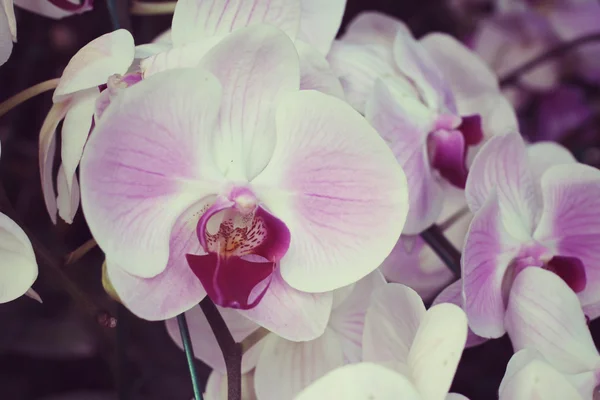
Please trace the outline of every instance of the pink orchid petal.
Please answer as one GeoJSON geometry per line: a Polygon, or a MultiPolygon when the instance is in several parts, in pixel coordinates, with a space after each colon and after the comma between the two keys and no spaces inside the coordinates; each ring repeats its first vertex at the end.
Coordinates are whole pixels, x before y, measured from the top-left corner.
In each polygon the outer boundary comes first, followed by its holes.
{"type": "Polygon", "coordinates": [[[445,398],[445,400],[469,400],[467,397],[461,394],[457,393],[448,393],[445,398]]]}
{"type": "Polygon", "coordinates": [[[541,178],[547,170],[556,165],[567,164],[573,164],[577,162],[575,158],[570,151],[563,146],[557,143],[548,141],[543,141],[534,143],[527,147],[527,153],[530,165],[534,178],[534,182],[541,182],[541,178]]]}
{"type": "Polygon", "coordinates": [[[0,65],[4,64],[9,58],[12,52],[13,45],[13,41],[17,36],[12,34],[11,27],[12,22],[10,18],[3,9],[0,9],[0,65]]]}
{"type": "MultiPolygon", "coordinates": [[[[209,367],[221,373],[226,373],[225,361],[221,350],[205,315],[198,305],[185,312],[191,338],[195,357],[206,363],[209,367]]],[[[236,342],[241,342],[258,328],[258,325],[241,315],[237,311],[230,309],[218,307],[219,312],[236,342]]],[[[263,345],[264,339],[243,354],[242,361],[242,373],[246,373],[255,367],[259,352],[255,352],[263,345]]],[[[179,348],[183,349],[182,341],[177,319],[172,318],[165,321],[167,330],[172,340],[176,343],[179,348]]]]}
{"type": "Polygon", "coordinates": [[[575,388],[569,383],[565,377],[547,364],[539,360],[534,360],[518,372],[503,386],[503,390],[499,394],[501,400],[529,400],[533,399],[556,400],[572,399],[573,400],[583,400],[575,388]]]}
{"type": "MultiPolygon", "coordinates": [[[[17,29],[15,13],[14,9],[13,0],[2,0],[0,5],[1,5],[7,20],[7,22],[2,22],[7,24],[9,28],[11,38],[13,42],[17,42],[17,29]]],[[[2,18],[1,14],[0,18],[2,18]]]]}
{"type": "MultiPolygon", "coordinates": [[[[462,294],[462,280],[458,280],[448,286],[433,300],[432,306],[444,303],[450,303],[464,309],[464,302],[462,294]]],[[[469,328],[468,329],[465,347],[466,348],[477,346],[489,340],[477,335],[469,328]]]]}
{"type": "Polygon", "coordinates": [[[314,46],[323,56],[327,54],[336,35],[340,27],[346,4],[346,0],[332,0],[325,2],[321,0],[301,0],[300,30],[298,33],[298,38],[314,46]]]}
{"type": "Polygon", "coordinates": [[[59,216],[67,223],[71,224],[76,213],[79,207],[80,199],[80,192],[79,185],[76,175],[69,179],[66,174],[64,168],[64,164],[61,164],[58,172],[57,181],[57,205],[59,216]]]}
{"type": "MultiPolygon", "coordinates": [[[[243,315],[285,339],[292,341],[302,341],[311,340],[321,335],[325,331],[331,312],[333,296],[331,292],[312,294],[299,291],[291,287],[283,280],[280,272],[277,268],[272,276],[268,289],[259,304],[251,309],[238,311],[243,315]]],[[[254,291],[262,291],[261,284],[256,287],[254,291]]]]}
{"type": "Polygon", "coordinates": [[[344,42],[359,44],[363,45],[375,43],[381,44],[391,49],[395,39],[399,31],[410,34],[408,27],[401,21],[387,15],[374,11],[367,11],[360,14],[349,23],[342,38],[344,42]]]}
{"type": "Polygon", "coordinates": [[[66,95],[82,90],[105,84],[109,76],[117,73],[124,74],[130,66],[134,58],[134,45],[133,38],[127,30],[122,29],[100,36],[89,43],[77,52],[70,61],[63,72],[59,84],[54,93],[53,98],[54,103],[63,101],[66,95]]]}
{"type": "Polygon", "coordinates": [[[538,198],[527,156],[527,152],[522,137],[517,133],[512,133],[508,135],[493,137],[485,144],[475,158],[471,166],[465,190],[467,201],[472,212],[479,211],[494,190],[497,195],[505,229],[517,238],[525,241],[531,239],[537,214],[541,200],[538,198]]]}
{"type": "Polygon", "coordinates": [[[263,170],[271,157],[275,144],[275,105],[284,94],[299,89],[300,80],[298,55],[291,40],[276,28],[265,25],[258,25],[253,27],[239,30],[230,35],[215,47],[202,59],[201,66],[214,74],[221,82],[223,90],[220,112],[220,135],[215,138],[216,158],[217,163],[223,171],[228,171],[228,178],[251,180],[263,170]],[[230,54],[240,54],[233,60],[230,54]]]}
{"type": "Polygon", "coordinates": [[[182,0],[177,2],[172,24],[172,42],[177,46],[196,41],[202,40],[212,36],[223,36],[229,33],[245,27],[264,23],[277,27],[287,34],[293,40],[296,36],[299,28],[300,18],[300,2],[296,0],[262,0],[240,1],[218,0],[203,1],[193,0],[182,0]]]}
{"type": "Polygon", "coordinates": [[[455,186],[459,188],[464,188],[466,181],[468,172],[465,165],[465,152],[466,148],[465,137],[459,130],[437,130],[428,135],[428,147],[430,154],[432,167],[438,171],[442,177],[455,186]]]}
{"type": "Polygon", "coordinates": [[[410,349],[408,360],[412,381],[424,399],[443,399],[449,390],[464,347],[467,335],[467,317],[461,308],[453,304],[443,303],[430,308],[423,316],[410,349]],[[431,376],[435,376],[435,385],[431,381],[431,376]]]}
{"type": "Polygon", "coordinates": [[[135,50],[134,57],[136,59],[141,59],[143,63],[145,59],[154,56],[161,53],[167,52],[172,49],[172,44],[169,42],[165,43],[152,43],[140,45],[135,46],[135,50]]]}
{"type": "Polygon", "coordinates": [[[53,223],[56,224],[57,205],[56,194],[54,188],[53,169],[56,146],[56,129],[59,123],[64,117],[68,110],[71,102],[67,100],[65,102],[54,104],[48,113],[40,130],[39,141],[39,164],[42,189],[47,210],[53,223]]]}
{"type": "Polygon", "coordinates": [[[312,292],[322,292],[335,289],[355,282],[377,268],[393,248],[400,235],[408,210],[406,178],[389,148],[367,121],[348,105],[340,100],[315,91],[302,91],[288,95],[278,106],[276,119],[277,131],[277,144],[270,163],[252,184],[270,212],[282,220],[288,228],[292,238],[289,250],[281,261],[280,270],[285,281],[297,289],[312,292]]]}
{"type": "Polygon", "coordinates": [[[564,281],[552,273],[539,268],[527,268],[517,275],[513,284],[507,308],[505,326],[516,351],[527,348],[535,350],[541,354],[547,362],[561,372],[572,374],[590,371],[600,364],[600,356],[595,346],[579,301],[575,293],[566,285],[564,281]]]}
{"type": "Polygon", "coordinates": [[[0,303],[5,303],[13,300],[23,295],[30,289],[38,274],[38,267],[32,245],[24,231],[12,220],[4,214],[0,213],[0,303]]]}
{"type": "Polygon", "coordinates": [[[486,95],[495,95],[499,90],[497,78],[494,73],[479,56],[450,35],[439,33],[433,33],[427,35],[419,41],[426,48],[429,55],[435,64],[443,66],[442,72],[444,77],[448,83],[458,103],[463,99],[478,99],[486,95]]]}
{"type": "Polygon", "coordinates": [[[14,4],[28,11],[54,19],[61,19],[72,15],[84,13],[93,9],[93,0],[82,0],[79,4],[71,2],[67,0],[52,0],[48,1],[30,0],[14,0],[14,4]]]}
{"type": "Polygon", "coordinates": [[[365,105],[373,89],[376,79],[381,76],[396,76],[391,48],[380,44],[375,43],[365,44],[357,44],[344,41],[335,41],[328,55],[328,60],[333,71],[339,78],[345,93],[346,101],[358,111],[363,113],[365,109],[365,105]]]}
{"type": "Polygon", "coordinates": [[[363,356],[365,361],[383,362],[390,361],[407,363],[410,350],[426,310],[422,300],[415,291],[404,285],[390,283],[374,291],[371,302],[366,314],[363,338],[363,356]]]}
{"type": "Polygon", "coordinates": [[[96,87],[77,93],[72,97],[70,105],[64,119],[61,134],[61,158],[69,189],[71,189],[71,182],[74,176],[82,155],[84,146],[87,140],[92,125],[92,121],[96,105],[96,101],[99,95],[98,89],[96,87]]]}
{"type": "Polygon", "coordinates": [[[373,91],[366,108],[365,115],[368,120],[384,139],[396,157],[406,174],[408,185],[410,208],[403,234],[418,234],[436,221],[443,207],[442,188],[432,174],[426,146],[427,135],[434,123],[434,115],[417,100],[409,97],[401,97],[392,93],[390,89],[389,80],[377,80],[373,91]]]}
{"type": "Polygon", "coordinates": [[[314,48],[300,41],[296,41],[295,45],[298,52],[300,63],[300,71],[301,75],[300,86],[301,90],[316,90],[339,98],[344,100],[344,91],[339,79],[334,73],[326,59],[314,48]]]}
{"type": "Polygon", "coordinates": [[[24,295],[40,303],[41,304],[43,304],[43,301],[40,295],[32,288],[31,288],[27,290],[24,295]]]}
{"type": "Polygon", "coordinates": [[[357,400],[371,399],[378,400],[420,400],[421,396],[406,377],[384,366],[366,362],[348,365],[337,369],[325,375],[298,395],[295,400],[334,399],[357,400]]]}
{"type": "Polygon", "coordinates": [[[469,326],[475,334],[488,338],[496,338],[502,336],[505,332],[503,323],[505,308],[503,289],[502,285],[510,262],[517,253],[519,244],[514,238],[507,233],[504,228],[499,204],[493,192],[487,203],[475,214],[467,235],[462,258],[464,308],[469,318],[469,326]]]}
{"type": "Polygon", "coordinates": [[[540,220],[534,235],[537,240],[554,248],[558,255],[578,258],[584,264],[587,283],[585,290],[578,294],[583,305],[597,302],[600,298],[599,294],[600,276],[600,252],[597,245],[600,241],[600,216],[598,212],[600,205],[600,171],[595,168],[575,163],[552,166],[542,175],[541,184],[544,205],[540,220]]]}
{"type": "Polygon", "coordinates": [[[139,277],[131,274],[119,264],[107,257],[107,266],[108,278],[123,304],[136,315],[146,320],[162,320],[173,317],[192,308],[206,296],[206,292],[200,282],[189,267],[185,255],[189,253],[201,253],[202,249],[198,241],[195,230],[195,224],[189,222],[206,207],[204,203],[200,203],[191,207],[182,214],[174,225],[168,244],[171,250],[165,270],[154,277],[148,278],[139,277]]]}
{"type": "Polygon", "coordinates": [[[452,112],[456,112],[453,95],[442,73],[428,53],[427,49],[414,39],[411,34],[400,30],[398,33],[394,42],[393,52],[396,65],[401,72],[412,81],[412,82],[418,89],[424,103],[432,110],[439,110],[443,107],[447,108],[452,112]]]}
{"type": "Polygon", "coordinates": [[[502,393],[507,383],[511,381],[515,376],[518,373],[526,367],[532,362],[536,360],[540,360],[543,361],[543,356],[533,349],[524,349],[520,350],[516,350],[512,357],[510,359],[506,367],[505,373],[499,387],[498,393],[502,393]]]}
{"type": "MultiPolygon", "coordinates": [[[[131,274],[150,279],[164,271],[170,256],[169,239],[175,221],[190,206],[213,192],[215,183],[222,179],[213,162],[209,143],[215,127],[221,93],[217,80],[210,74],[200,70],[187,69],[166,72],[132,86],[115,99],[105,112],[87,143],[80,170],[82,199],[86,219],[95,238],[111,262],[117,264],[131,274]],[[196,134],[205,131],[205,136],[196,134]]],[[[178,255],[185,261],[185,253],[178,255]]]]}
{"type": "MultiPolygon", "coordinates": [[[[376,289],[385,285],[385,280],[379,270],[375,270],[357,283],[353,285],[352,291],[343,301],[339,306],[333,308],[329,325],[332,330],[336,332],[341,343],[345,363],[350,363],[362,361],[363,354],[362,349],[362,343],[365,320],[366,313],[371,301],[372,294],[376,289]]],[[[344,289],[337,289],[334,295],[339,291],[344,289]]]]}
{"type": "Polygon", "coordinates": [[[272,334],[265,339],[265,345],[259,357],[255,372],[255,388],[258,399],[271,400],[291,399],[309,385],[328,372],[344,365],[344,361],[341,344],[338,335],[330,329],[326,329],[323,335],[310,341],[300,342],[291,342],[272,334]]]}

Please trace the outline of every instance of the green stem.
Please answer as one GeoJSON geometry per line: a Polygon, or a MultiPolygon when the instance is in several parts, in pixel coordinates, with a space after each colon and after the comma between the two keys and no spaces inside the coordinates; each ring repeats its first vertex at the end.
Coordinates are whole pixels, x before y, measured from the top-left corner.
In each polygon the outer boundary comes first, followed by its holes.
{"type": "Polygon", "coordinates": [[[199,384],[197,376],[196,368],[194,362],[194,355],[193,348],[189,331],[186,318],[184,312],[177,317],[178,323],[183,345],[186,356],[192,384],[194,396],[195,400],[202,400],[202,393],[199,384]]]}

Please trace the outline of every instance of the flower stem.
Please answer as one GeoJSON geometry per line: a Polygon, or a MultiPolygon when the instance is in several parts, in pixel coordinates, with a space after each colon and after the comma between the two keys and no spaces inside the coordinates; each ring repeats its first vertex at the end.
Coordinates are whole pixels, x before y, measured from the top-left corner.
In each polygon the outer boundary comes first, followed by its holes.
{"type": "Polygon", "coordinates": [[[123,0],[107,0],[106,2],[110,17],[113,30],[124,29],[131,31],[131,22],[129,14],[128,5],[129,1],[123,0]]]}
{"type": "Polygon", "coordinates": [[[30,99],[40,94],[50,90],[55,89],[58,85],[60,78],[56,78],[54,79],[48,80],[37,84],[26,89],[20,92],[1,103],[0,104],[0,117],[2,116],[17,106],[30,99]]]}
{"type": "Polygon", "coordinates": [[[134,0],[131,7],[130,11],[132,15],[164,15],[173,14],[175,9],[176,3],[175,1],[155,2],[150,2],[138,1],[134,0]]]}
{"type": "Polygon", "coordinates": [[[420,234],[422,238],[432,249],[437,255],[455,275],[459,279],[461,275],[460,262],[461,254],[445,236],[443,232],[438,225],[434,224],[420,234]]]}
{"type": "Polygon", "coordinates": [[[96,240],[92,238],[76,249],[68,254],[65,259],[65,263],[66,265],[75,263],[79,260],[91,250],[97,246],[96,240]]]}
{"type": "Polygon", "coordinates": [[[536,57],[517,68],[500,79],[499,83],[501,87],[504,87],[516,84],[521,76],[541,64],[553,58],[558,57],[571,50],[588,43],[600,40],[600,33],[596,33],[588,35],[580,37],[568,42],[562,43],[558,45],[546,52],[536,57]]]}
{"type": "Polygon", "coordinates": [[[190,374],[193,390],[195,400],[202,400],[202,396],[198,381],[197,374],[194,362],[194,355],[193,348],[185,314],[183,313],[179,315],[178,314],[177,319],[180,332],[184,349],[186,356],[190,374]]]}
{"type": "Polygon", "coordinates": [[[200,302],[200,306],[206,317],[218,343],[224,357],[227,372],[228,388],[228,400],[241,400],[241,370],[242,352],[241,345],[235,341],[225,322],[211,299],[208,296],[200,302]]]}

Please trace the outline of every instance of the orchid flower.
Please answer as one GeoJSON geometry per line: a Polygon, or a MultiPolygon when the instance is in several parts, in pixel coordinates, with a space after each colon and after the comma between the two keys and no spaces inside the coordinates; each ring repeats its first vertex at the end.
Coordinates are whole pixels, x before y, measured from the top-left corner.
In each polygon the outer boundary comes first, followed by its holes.
{"type": "Polygon", "coordinates": [[[14,221],[4,214],[0,212],[0,303],[5,303],[14,300],[24,294],[41,302],[39,296],[31,287],[38,274],[38,267],[32,245],[26,234],[14,221]]]}
{"type": "MultiPolygon", "coordinates": [[[[93,118],[96,108],[96,103],[100,94],[99,86],[106,84],[109,77],[114,74],[125,74],[132,63],[134,55],[134,45],[132,35],[127,30],[118,30],[99,37],[88,44],[78,51],[66,67],[53,96],[53,106],[49,112],[40,131],[39,146],[40,174],[46,207],[53,222],[56,223],[56,211],[66,222],[71,223],[79,205],[79,185],[76,173],[88,135],[93,125],[93,118]],[[59,122],[64,119],[61,134],[61,166],[58,172],[57,183],[58,199],[55,192],[52,173],[56,144],[56,129],[59,122]]],[[[109,88],[120,85],[120,81],[113,84],[109,82],[109,88]]]]}
{"type": "Polygon", "coordinates": [[[363,361],[380,363],[407,376],[421,398],[426,400],[447,399],[457,395],[447,396],[464,347],[467,333],[467,320],[464,312],[458,307],[449,303],[439,304],[426,311],[423,301],[415,291],[404,285],[390,283],[374,292],[366,316],[363,337],[363,361]]]}
{"type": "MultiPolygon", "coordinates": [[[[80,4],[76,4],[66,0],[14,0],[14,4],[22,8],[37,14],[55,19],[59,19],[68,16],[85,12],[92,9],[93,0],[85,0],[80,4]]],[[[13,0],[2,0],[2,4],[0,4],[0,65],[4,64],[8,59],[12,51],[13,43],[17,41],[17,27],[13,4],[13,0]]]]}
{"type": "Polygon", "coordinates": [[[377,13],[364,13],[353,21],[342,38],[334,44],[328,58],[332,67],[341,79],[348,102],[365,115],[386,141],[407,173],[411,211],[405,226],[404,234],[418,234],[437,220],[442,208],[444,187],[448,184],[464,189],[468,169],[465,162],[468,147],[483,141],[483,130],[492,135],[516,128],[516,120],[510,107],[500,93],[495,76],[473,53],[448,35],[432,34],[417,42],[402,23],[377,13]]]}
{"type": "MultiPolygon", "coordinates": [[[[256,398],[263,400],[291,399],[311,383],[326,373],[345,364],[362,361],[362,339],[365,314],[374,290],[386,284],[380,271],[375,271],[353,285],[338,289],[333,294],[334,303],[329,321],[319,337],[312,340],[300,342],[287,340],[274,333],[270,333],[244,353],[242,361],[242,372],[254,380],[250,384],[254,389],[256,398]]],[[[194,348],[194,354],[214,369],[208,381],[217,387],[224,387],[225,367],[223,357],[207,321],[199,307],[195,307],[186,313],[194,348]]],[[[236,311],[229,309],[220,310],[235,339],[241,342],[259,327],[236,311]]],[[[167,329],[173,340],[183,349],[176,319],[166,320],[167,329]]],[[[216,394],[212,398],[216,400],[222,397],[216,394]]]]}
{"type": "Polygon", "coordinates": [[[600,282],[597,266],[600,260],[600,220],[597,212],[600,199],[600,170],[577,163],[567,150],[553,143],[537,143],[527,149],[520,135],[516,133],[490,139],[475,158],[465,191],[470,210],[475,214],[465,240],[462,260],[464,306],[473,332],[483,337],[494,338],[504,334],[504,314],[514,278],[525,268],[538,267],[555,272],[577,293],[583,306],[592,306],[600,301],[598,286],[600,282]]]}
{"type": "MultiPolygon", "coordinates": [[[[506,311],[506,328],[516,351],[520,351],[510,360],[504,380],[509,380],[511,375],[533,359],[539,359],[547,363],[566,378],[579,392],[582,398],[591,399],[600,381],[600,357],[588,328],[586,319],[577,296],[561,278],[550,272],[539,268],[528,268],[518,275],[515,279],[506,311]]],[[[503,385],[499,388],[502,392],[503,385]]]]}
{"type": "Polygon", "coordinates": [[[261,24],[268,24],[280,29],[290,37],[295,43],[300,61],[301,89],[313,89],[343,98],[343,92],[340,82],[330,69],[325,57],[340,26],[345,6],[346,0],[330,0],[326,2],[319,0],[256,0],[240,2],[232,2],[225,0],[206,1],[202,0],[181,0],[177,2],[170,33],[171,46],[162,37],[160,42],[143,47],[144,50],[157,53],[141,61],[141,70],[145,78],[167,69],[197,66],[204,54],[230,33],[245,27],[261,24]]]}
{"type": "MultiPolygon", "coordinates": [[[[432,300],[437,294],[455,280],[454,275],[420,236],[402,236],[390,254],[381,265],[381,270],[388,281],[403,284],[413,289],[426,301],[432,300]]],[[[445,236],[458,249],[462,248],[465,236],[472,217],[467,207],[463,191],[448,186],[444,194],[445,199],[442,212],[438,221],[439,226],[444,229],[445,236]]]]}
{"type": "Polygon", "coordinates": [[[524,364],[520,365],[521,357],[526,356],[527,350],[521,350],[512,357],[507,367],[507,371],[501,385],[499,393],[499,400],[529,400],[533,399],[554,400],[578,400],[591,399],[591,397],[582,397],[563,375],[558,372],[546,363],[540,360],[536,359],[531,360],[526,358],[524,364]],[[515,371],[514,370],[518,363],[519,370],[515,371]]]}
{"type": "Polygon", "coordinates": [[[204,57],[199,67],[166,71],[131,86],[113,100],[91,134],[81,163],[82,201],[88,225],[107,258],[107,271],[111,282],[124,304],[140,317],[154,320],[167,319],[191,308],[208,294],[217,305],[241,309],[247,317],[282,336],[304,335],[304,340],[320,335],[331,311],[332,290],[355,282],[377,268],[397,242],[407,214],[406,179],[389,148],[367,121],[341,100],[316,91],[300,91],[298,57],[292,41],[278,29],[263,24],[233,32],[204,57]],[[303,332],[288,324],[291,315],[298,315],[297,324],[306,327],[303,332]]]}

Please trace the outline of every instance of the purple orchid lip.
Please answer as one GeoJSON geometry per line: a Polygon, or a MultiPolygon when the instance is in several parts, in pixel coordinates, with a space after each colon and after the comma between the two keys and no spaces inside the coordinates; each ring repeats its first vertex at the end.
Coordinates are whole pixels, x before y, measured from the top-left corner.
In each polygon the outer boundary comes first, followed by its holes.
{"type": "Polygon", "coordinates": [[[468,172],[466,165],[466,158],[468,147],[479,144],[483,138],[483,134],[481,126],[481,119],[479,115],[463,117],[460,123],[455,129],[450,127],[456,124],[451,124],[451,119],[447,117],[443,118],[436,126],[447,126],[449,129],[438,129],[430,134],[427,141],[428,151],[432,167],[438,171],[442,177],[455,186],[462,189],[465,188],[468,172]]]}
{"type": "Polygon", "coordinates": [[[208,254],[204,255],[187,254],[188,264],[198,278],[213,301],[220,306],[241,309],[249,309],[257,306],[269,287],[271,276],[279,261],[286,253],[290,243],[290,232],[284,223],[259,206],[252,192],[248,190],[234,190],[229,197],[219,196],[198,221],[197,234],[201,245],[208,254]],[[208,232],[207,227],[210,219],[223,212],[223,219],[216,234],[208,232]],[[253,289],[266,279],[270,280],[254,299],[250,299],[253,289]]]}
{"type": "Polygon", "coordinates": [[[82,12],[91,9],[93,6],[93,0],[83,0],[80,4],[76,4],[71,2],[67,0],[48,0],[50,3],[59,8],[66,11],[75,12],[81,11],[82,12]]]}
{"type": "Polygon", "coordinates": [[[553,272],[557,275],[576,293],[583,291],[586,288],[587,282],[585,267],[582,261],[576,257],[560,256],[555,256],[546,263],[545,269],[553,272]]]}

